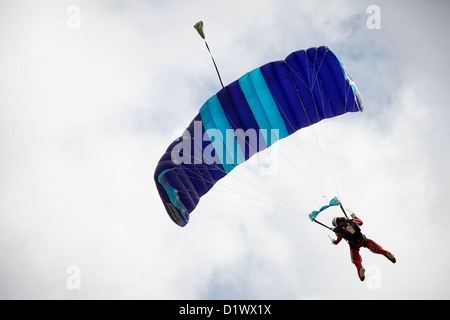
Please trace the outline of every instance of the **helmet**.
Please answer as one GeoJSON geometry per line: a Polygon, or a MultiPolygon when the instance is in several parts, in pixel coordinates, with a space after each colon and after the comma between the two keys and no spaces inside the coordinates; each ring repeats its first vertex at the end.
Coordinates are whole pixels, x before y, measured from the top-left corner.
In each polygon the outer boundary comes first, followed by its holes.
{"type": "Polygon", "coordinates": [[[345,218],[341,217],[334,217],[332,221],[333,226],[336,227],[337,227],[340,222],[345,220],[345,218]]]}

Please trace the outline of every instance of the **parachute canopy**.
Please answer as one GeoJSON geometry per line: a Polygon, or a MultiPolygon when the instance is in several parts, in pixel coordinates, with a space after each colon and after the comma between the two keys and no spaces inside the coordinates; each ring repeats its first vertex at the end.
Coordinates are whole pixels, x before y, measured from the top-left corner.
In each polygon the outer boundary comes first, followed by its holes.
{"type": "Polygon", "coordinates": [[[177,225],[184,226],[188,223],[190,215],[204,195],[221,179],[229,173],[237,166],[247,160],[256,153],[269,147],[275,142],[324,119],[330,118],[350,112],[362,111],[363,107],[357,87],[347,72],[340,59],[330,48],[323,46],[293,52],[285,60],[270,62],[248,73],[226,86],[206,101],[181,137],[170,144],[157,165],[154,176],[157,189],[168,214],[177,225]]]}

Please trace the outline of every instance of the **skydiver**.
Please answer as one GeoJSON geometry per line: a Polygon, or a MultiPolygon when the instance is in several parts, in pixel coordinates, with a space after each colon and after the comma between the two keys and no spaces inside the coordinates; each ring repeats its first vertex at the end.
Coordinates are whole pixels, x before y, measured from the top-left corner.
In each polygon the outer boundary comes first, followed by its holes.
{"type": "Polygon", "coordinates": [[[397,262],[394,255],[388,251],[385,250],[374,241],[367,238],[361,231],[359,227],[364,223],[352,213],[350,219],[342,217],[335,217],[333,220],[334,232],[336,233],[337,239],[331,239],[333,244],[337,245],[343,238],[347,241],[350,247],[351,261],[356,266],[359,278],[363,282],[365,278],[365,270],[362,265],[362,259],[359,252],[361,247],[365,247],[374,253],[383,255],[393,263],[397,262]]]}

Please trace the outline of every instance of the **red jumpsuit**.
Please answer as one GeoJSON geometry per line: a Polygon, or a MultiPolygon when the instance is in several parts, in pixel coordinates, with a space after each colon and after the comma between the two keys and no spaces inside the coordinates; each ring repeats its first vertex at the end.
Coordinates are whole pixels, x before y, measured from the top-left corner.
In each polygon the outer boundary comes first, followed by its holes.
{"type": "MultiPolygon", "coordinates": [[[[348,241],[350,247],[350,251],[352,263],[356,266],[358,273],[360,276],[360,271],[363,267],[362,266],[362,259],[360,255],[359,250],[363,246],[368,248],[371,252],[384,255],[386,258],[391,259],[388,255],[388,251],[385,250],[374,241],[363,236],[364,240],[357,243],[351,242],[353,241],[348,241]]],[[[359,226],[363,226],[363,221],[356,217],[350,220],[359,226]]],[[[341,241],[343,237],[339,231],[335,232],[338,238],[332,243],[337,244],[341,241]]],[[[340,222],[337,226],[341,226],[344,222],[340,222]]]]}

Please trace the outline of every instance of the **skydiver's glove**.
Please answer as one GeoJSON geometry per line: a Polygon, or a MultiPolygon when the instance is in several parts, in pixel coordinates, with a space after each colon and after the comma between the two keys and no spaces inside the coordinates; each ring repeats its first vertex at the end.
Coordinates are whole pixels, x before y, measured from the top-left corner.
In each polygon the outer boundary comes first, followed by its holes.
{"type": "Polygon", "coordinates": [[[336,244],[336,240],[331,238],[329,235],[328,236],[331,241],[331,243],[335,245],[336,244]]]}

